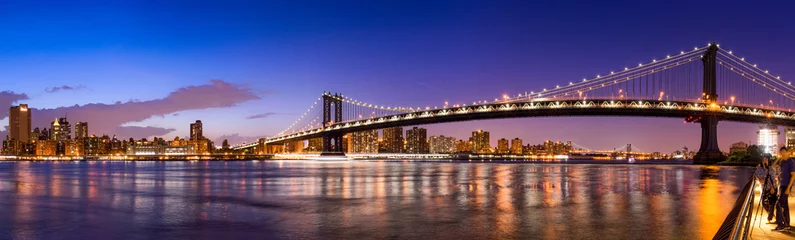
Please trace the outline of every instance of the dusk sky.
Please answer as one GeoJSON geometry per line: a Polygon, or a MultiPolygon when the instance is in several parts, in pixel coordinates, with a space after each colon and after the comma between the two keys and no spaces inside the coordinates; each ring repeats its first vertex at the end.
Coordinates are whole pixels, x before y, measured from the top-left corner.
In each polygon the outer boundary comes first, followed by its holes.
{"type": "MultiPolygon", "coordinates": [[[[339,92],[362,101],[391,106],[441,106],[444,102],[463,103],[537,90],[604,73],[705,44],[713,40],[784,79],[795,79],[795,19],[793,3],[715,3],[707,1],[662,2],[638,1],[613,5],[602,1],[530,3],[533,1],[451,1],[447,2],[409,1],[380,2],[368,1],[221,1],[213,2],[191,1],[0,1],[0,91],[0,104],[3,108],[24,102],[33,108],[34,127],[46,127],[56,117],[68,114],[69,122],[88,121],[90,133],[128,137],[187,137],[190,123],[201,118],[206,136],[218,142],[227,137],[232,144],[278,133],[301,115],[324,91],[339,92]]],[[[593,149],[611,149],[630,142],[642,150],[670,152],[684,146],[696,151],[700,140],[700,125],[683,123],[683,119],[618,117],[554,117],[480,121],[426,126],[430,135],[450,135],[464,139],[475,129],[491,130],[492,144],[498,139],[520,137],[527,143],[539,143],[545,140],[568,140],[593,149]]],[[[719,144],[725,152],[734,141],[756,141],[757,124],[719,123],[719,144]]],[[[1,111],[0,126],[8,126],[7,111],[1,111]]]]}

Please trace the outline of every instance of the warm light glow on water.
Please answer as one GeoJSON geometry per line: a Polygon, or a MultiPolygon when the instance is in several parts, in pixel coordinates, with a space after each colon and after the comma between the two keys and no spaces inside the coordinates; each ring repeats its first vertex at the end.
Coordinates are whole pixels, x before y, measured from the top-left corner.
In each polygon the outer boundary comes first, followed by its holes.
{"type": "Polygon", "coordinates": [[[0,239],[72,238],[77,239],[107,239],[112,236],[145,239],[181,238],[196,239],[302,239],[307,238],[340,239],[384,238],[439,239],[495,239],[499,238],[548,239],[710,239],[729,211],[738,194],[739,188],[750,176],[750,168],[677,165],[499,164],[477,163],[357,162],[324,163],[280,161],[240,162],[82,162],[72,163],[34,162],[0,162],[0,239]]]}

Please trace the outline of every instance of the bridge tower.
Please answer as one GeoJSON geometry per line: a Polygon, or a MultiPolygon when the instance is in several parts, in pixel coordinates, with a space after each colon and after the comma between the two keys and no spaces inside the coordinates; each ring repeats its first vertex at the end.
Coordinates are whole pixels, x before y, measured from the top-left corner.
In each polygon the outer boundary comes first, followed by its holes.
{"type": "MultiPolygon", "coordinates": [[[[322,97],[323,103],[323,118],[322,123],[324,128],[329,127],[335,123],[338,123],[342,121],[342,96],[337,93],[333,94],[324,92],[322,97]]],[[[322,135],[322,151],[321,155],[344,155],[342,147],[342,141],[343,135],[340,133],[326,133],[322,135]]]]}
{"type": "MultiPolygon", "coordinates": [[[[700,148],[694,158],[694,163],[699,164],[708,164],[720,161],[724,158],[718,146],[717,137],[717,125],[719,120],[717,115],[708,111],[702,117],[700,121],[702,132],[700,148]]],[[[717,102],[718,97],[717,92],[717,87],[716,58],[718,49],[717,45],[714,41],[707,49],[702,58],[703,66],[703,94],[702,99],[708,106],[717,102]]]]}

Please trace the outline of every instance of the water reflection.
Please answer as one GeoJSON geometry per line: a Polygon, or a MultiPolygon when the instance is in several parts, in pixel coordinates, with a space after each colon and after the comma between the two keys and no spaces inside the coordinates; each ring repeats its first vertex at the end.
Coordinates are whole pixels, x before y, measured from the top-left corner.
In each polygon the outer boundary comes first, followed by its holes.
{"type": "Polygon", "coordinates": [[[169,238],[209,239],[226,238],[286,239],[303,238],[443,238],[482,239],[505,238],[562,239],[698,239],[711,238],[736,198],[741,185],[751,176],[748,168],[671,165],[460,164],[446,163],[353,162],[341,163],[244,161],[235,162],[0,162],[0,224],[0,239],[61,238],[65,236],[81,239],[136,239],[169,238]]]}

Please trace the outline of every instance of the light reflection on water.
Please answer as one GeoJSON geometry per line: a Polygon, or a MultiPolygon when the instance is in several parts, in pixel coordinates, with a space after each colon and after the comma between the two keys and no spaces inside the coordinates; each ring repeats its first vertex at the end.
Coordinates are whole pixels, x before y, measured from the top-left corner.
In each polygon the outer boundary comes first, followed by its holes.
{"type": "Polygon", "coordinates": [[[0,162],[0,239],[46,239],[59,238],[88,239],[151,239],[155,238],[224,239],[294,239],[298,238],[351,239],[373,238],[478,239],[510,238],[561,239],[707,239],[712,237],[736,198],[740,187],[751,176],[748,168],[675,165],[506,164],[472,163],[343,162],[339,163],[245,161],[241,162],[0,162]]]}

